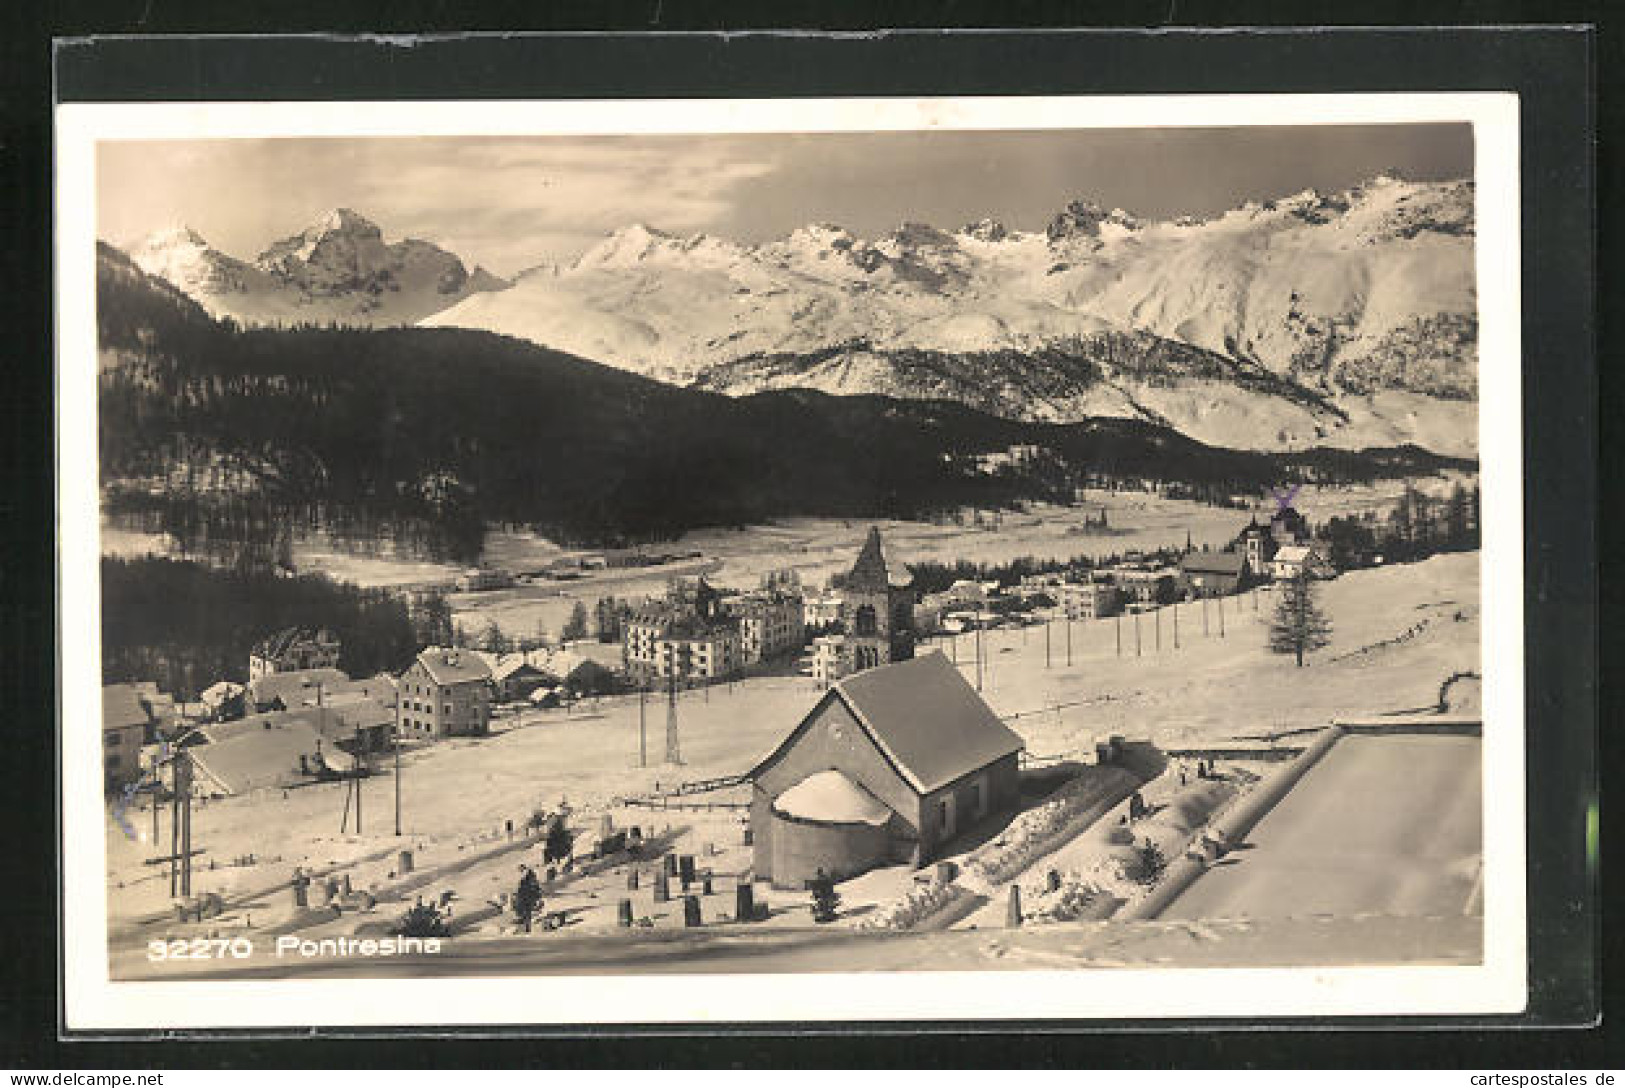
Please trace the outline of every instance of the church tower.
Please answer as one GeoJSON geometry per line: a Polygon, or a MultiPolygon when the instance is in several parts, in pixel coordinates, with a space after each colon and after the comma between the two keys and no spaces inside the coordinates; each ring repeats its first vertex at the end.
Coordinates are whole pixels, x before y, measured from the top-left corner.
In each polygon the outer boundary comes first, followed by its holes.
{"type": "Polygon", "coordinates": [[[850,572],[835,582],[842,600],[841,612],[853,672],[913,658],[915,633],[913,617],[914,595],[911,578],[904,569],[894,573],[888,564],[878,528],[872,528],[850,572]]]}

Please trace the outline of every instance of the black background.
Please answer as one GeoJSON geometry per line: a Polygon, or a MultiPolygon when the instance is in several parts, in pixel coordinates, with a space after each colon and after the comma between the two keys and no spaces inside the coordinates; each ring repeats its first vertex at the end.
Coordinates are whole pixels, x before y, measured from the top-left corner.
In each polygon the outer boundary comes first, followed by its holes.
{"type": "Polygon", "coordinates": [[[766,6],[749,21],[720,7],[661,2],[562,10],[529,4],[285,4],[268,14],[154,0],[7,8],[0,23],[1,160],[12,236],[0,250],[9,383],[6,505],[4,707],[6,835],[0,841],[0,952],[8,985],[0,993],[1,1064],[11,1067],[642,1066],[1354,1066],[1620,1068],[1617,1033],[1580,1026],[1597,1020],[1602,953],[1618,951],[1584,858],[1584,820],[1600,767],[1620,767],[1617,737],[1598,730],[1597,425],[1596,315],[1595,245],[1612,257],[1613,222],[1594,218],[1621,195],[1612,158],[1593,159],[1593,125],[1610,128],[1609,97],[1593,97],[1593,80],[1617,58],[1617,41],[1576,28],[1203,32],[804,35],[783,33],[685,37],[664,32],[766,26],[841,29],[1010,25],[1201,26],[1222,18],[1253,25],[1598,21],[1601,9],[1563,4],[1227,4],[965,5],[889,5],[883,10],[766,6]],[[1531,1016],[1420,1032],[1381,1022],[1289,1023],[1262,1034],[1250,1021],[1219,1025],[960,1025],[782,1029],[522,1036],[497,1028],[483,1038],[429,1039],[419,1032],[357,1038],[60,1040],[57,941],[53,485],[51,476],[50,177],[51,38],[92,34],[441,31],[515,29],[653,31],[640,39],[466,37],[403,45],[336,38],[268,41],[190,38],[69,44],[56,57],[62,100],[1083,94],[1510,89],[1522,95],[1524,369],[1531,1016]]]}

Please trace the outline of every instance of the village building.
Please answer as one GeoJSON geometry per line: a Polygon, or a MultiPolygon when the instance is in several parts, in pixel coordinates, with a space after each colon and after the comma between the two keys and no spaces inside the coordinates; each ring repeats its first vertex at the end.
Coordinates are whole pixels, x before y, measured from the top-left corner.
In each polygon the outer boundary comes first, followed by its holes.
{"type": "Polygon", "coordinates": [[[350,676],[332,666],[267,673],[250,681],[247,688],[247,700],[252,710],[265,711],[320,705],[334,690],[351,683],[350,676]]]}
{"type": "Polygon", "coordinates": [[[515,577],[511,571],[494,568],[472,568],[462,572],[454,581],[455,588],[461,592],[477,592],[512,587],[515,583],[515,577]]]}
{"type": "Polygon", "coordinates": [[[473,651],[431,647],[421,651],[413,663],[400,677],[398,694],[400,724],[402,735],[435,738],[448,736],[483,735],[488,731],[490,704],[490,669],[473,651]]]}
{"type": "Polygon", "coordinates": [[[771,592],[763,591],[729,601],[727,607],[738,623],[741,661],[745,665],[757,664],[797,652],[806,644],[802,597],[786,592],[771,592]]]}
{"type": "Polygon", "coordinates": [[[271,673],[339,666],[341,646],[338,637],[325,628],[288,627],[264,639],[251,649],[249,664],[249,678],[251,682],[271,673]]]}
{"type": "Polygon", "coordinates": [[[137,781],[141,774],[140,748],[149,741],[155,722],[149,707],[134,684],[120,683],[102,687],[104,789],[112,791],[137,781]]]}
{"type": "Polygon", "coordinates": [[[1125,600],[1142,606],[1171,602],[1177,595],[1178,578],[1175,571],[1167,568],[1139,569],[1120,567],[1109,572],[1114,584],[1120,589],[1125,600]]]}
{"type": "Polygon", "coordinates": [[[1089,581],[1064,583],[1058,588],[1059,600],[1067,620],[1086,620],[1106,618],[1120,614],[1123,606],[1123,592],[1115,585],[1103,582],[1089,581]]]}
{"type": "Polygon", "coordinates": [[[1279,548],[1269,565],[1269,575],[1278,581],[1286,581],[1305,575],[1313,579],[1327,579],[1335,576],[1335,567],[1316,545],[1292,545],[1279,548]]]}
{"type": "Polygon", "coordinates": [[[781,743],[746,775],[752,785],[751,820],[755,874],[782,888],[801,888],[820,872],[839,881],[886,864],[923,865],[935,859],[962,833],[1013,813],[1019,805],[1019,757],[1024,742],[1002,722],[941,653],[934,652],[913,660],[865,671],[837,681],[781,743]]]}
{"type": "Polygon", "coordinates": [[[824,629],[840,620],[842,601],[838,594],[831,593],[819,596],[809,596],[803,599],[803,621],[805,627],[824,629]]]}
{"type": "Polygon", "coordinates": [[[490,671],[493,699],[498,702],[509,702],[527,699],[533,690],[547,682],[548,677],[542,668],[532,662],[529,655],[517,652],[504,654],[475,651],[490,671]]]}
{"type": "Polygon", "coordinates": [[[245,686],[232,681],[223,680],[211,685],[200,694],[200,701],[206,714],[210,719],[220,720],[243,716],[247,709],[247,690],[245,686]]]}
{"type": "Polygon", "coordinates": [[[1261,576],[1268,574],[1277,551],[1284,546],[1307,544],[1311,538],[1308,522],[1294,507],[1284,507],[1275,514],[1267,525],[1260,524],[1252,517],[1229,547],[1243,555],[1248,572],[1261,576]]]}
{"type": "Polygon", "coordinates": [[[681,683],[693,681],[708,682],[733,677],[742,668],[738,626],[725,622],[709,622],[698,617],[681,615],[663,607],[656,606],[636,613],[627,625],[624,639],[626,672],[633,681],[640,684],[673,681],[681,683]]]}
{"type": "Polygon", "coordinates": [[[625,625],[622,642],[625,671],[635,683],[647,685],[663,682],[709,682],[736,676],[743,664],[738,623],[727,614],[722,593],[702,578],[674,580],[665,598],[636,610],[625,625]]]}
{"type": "Polygon", "coordinates": [[[1233,594],[1239,590],[1247,572],[1245,557],[1239,552],[1219,551],[1215,552],[1192,552],[1183,557],[1180,566],[1182,580],[1190,598],[1206,598],[1233,594]]]}

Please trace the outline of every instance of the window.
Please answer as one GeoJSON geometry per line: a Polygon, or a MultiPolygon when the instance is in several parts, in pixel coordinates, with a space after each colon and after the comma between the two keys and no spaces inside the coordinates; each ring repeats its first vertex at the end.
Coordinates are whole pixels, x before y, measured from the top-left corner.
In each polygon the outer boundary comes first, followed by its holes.
{"type": "Polygon", "coordinates": [[[105,742],[108,747],[116,747],[120,745],[121,741],[121,736],[119,732],[115,731],[109,731],[105,733],[105,742]]]}

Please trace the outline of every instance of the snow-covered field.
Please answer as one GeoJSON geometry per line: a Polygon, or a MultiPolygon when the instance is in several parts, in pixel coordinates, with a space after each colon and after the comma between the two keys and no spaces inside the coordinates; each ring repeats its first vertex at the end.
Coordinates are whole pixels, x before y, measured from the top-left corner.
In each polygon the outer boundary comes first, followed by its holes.
{"type": "MultiPolygon", "coordinates": [[[[448,741],[406,753],[402,778],[404,835],[393,835],[393,782],[387,765],[365,787],[364,833],[339,833],[345,801],[341,785],[323,785],[208,802],[194,812],[193,840],[202,849],[193,890],[227,896],[228,913],[204,928],[292,925],[287,881],[294,866],[351,877],[352,886],[379,894],[376,912],[302,923],[329,934],[390,922],[414,897],[452,891],[459,923],[493,938],[510,927],[487,902],[513,890],[522,860],[541,869],[538,843],[505,834],[508,819],[520,830],[533,811],[570,807],[572,824],[590,835],[606,814],[621,828],[636,824],[661,847],[690,855],[714,873],[714,894],[702,903],[708,921],[733,911],[733,884],[749,864],[740,812],[630,809],[618,800],[677,783],[744,772],[809,710],[819,694],[810,679],[775,676],[684,694],[677,704],[683,766],[663,766],[665,706],[652,699],[643,710],[652,767],[638,768],[640,709],[636,697],[497,719],[494,737],[448,741]],[[396,850],[413,848],[417,870],[408,884],[396,870],[396,850]],[[248,853],[257,856],[252,866],[227,863],[248,853]]],[[[1173,608],[1140,618],[1140,655],[1134,655],[1133,620],[1114,620],[1074,623],[1068,667],[1065,622],[1050,624],[1048,664],[1044,626],[983,635],[982,694],[1041,757],[1091,753],[1095,741],[1116,732],[1169,747],[1326,723],[1331,717],[1431,707],[1446,675],[1479,668],[1479,555],[1468,553],[1344,576],[1322,586],[1322,605],[1334,624],[1333,642],[1303,669],[1263,649],[1270,594],[1226,601],[1223,638],[1213,603],[1205,636],[1198,607],[1179,605],[1179,647],[1173,645],[1173,608]]],[[[135,947],[175,926],[141,924],[169,911],[168,889],[159,867],[142,864],[156,850],[109,820],[107,831],[109,910],[116,947],[135,947]]],[[[548,893],[549,909],[567,911],[579,933],[612,928],[615,901],[628,894],[625,869],[564,882],[548,893]]],[[[895,868],[872,873],[841,887],[849,921],[904,892],[912,877],[895,868]]],[[[647,879],[633,896],[638,917],[649,917],[656,931],[680,923],[680,901],[656,907],[647,879]]],[[[806,895],[769,892],[770,926],[805,924],[806,895]]],[[[939,643],[975,684],[974,637],[939,643]]],[[[128,821],[140,836],[150,831],[150,812],[136,811],[128,821]]],[[[738,802],[738,790],[696,799],[738,802]]]]}

